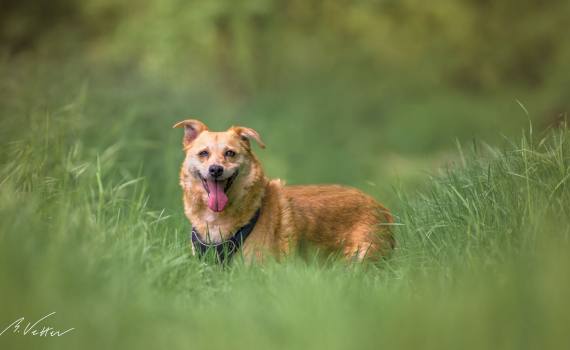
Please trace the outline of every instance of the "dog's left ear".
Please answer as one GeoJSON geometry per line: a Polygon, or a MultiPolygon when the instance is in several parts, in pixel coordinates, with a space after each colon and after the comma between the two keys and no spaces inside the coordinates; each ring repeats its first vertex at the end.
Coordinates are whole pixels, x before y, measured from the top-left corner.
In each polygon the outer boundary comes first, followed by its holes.
{"type": "Polygon", "coordinates": [[[187,147],[194,139],[196,139],[200,133],[209,129],[206,125],[200,121],[192,119],[181,121],[172,126],[175,128],[180,128],[184,127],[183,147],[187,147]]]}
{"type": "Polygon", "coordinates": [[[249,145],[249,141],[252,139],[256,141],[259,146],[263,149],[266,147],[259,134],[257,131],[251,128],[238,126],[233,126],[229,129],[236,133],[239,137],[249,145]]]}

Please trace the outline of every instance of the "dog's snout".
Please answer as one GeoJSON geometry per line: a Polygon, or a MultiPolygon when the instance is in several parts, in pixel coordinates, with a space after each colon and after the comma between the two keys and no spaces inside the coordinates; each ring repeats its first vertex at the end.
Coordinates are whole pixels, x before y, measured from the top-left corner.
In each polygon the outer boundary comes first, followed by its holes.
{"type": "Polygon", "coordinates": [[[218,165],[211,165],[208,170],[209,170],[209,174],[214,178],[216,178],[222,176],[224,169],[222,166],[218,165]]]}

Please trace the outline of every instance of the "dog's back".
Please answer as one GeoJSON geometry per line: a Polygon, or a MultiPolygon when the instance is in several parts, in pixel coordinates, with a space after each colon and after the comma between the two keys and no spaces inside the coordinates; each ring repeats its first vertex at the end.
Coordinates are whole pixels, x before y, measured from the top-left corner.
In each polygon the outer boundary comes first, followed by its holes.
{"type": "Polygon", "coordinates": [[[345,256],[361,258],[383,255],[394,247],[394,241],[390,225],[394,222],[392,216],[387,209],[378,203],[371,197],[356,189],[337,185],[311,185],[307,186],[286,186],[282,187],[282,193],[287,199],[300,240],[305,240],[332,251],[340,250],[345,256]]]}

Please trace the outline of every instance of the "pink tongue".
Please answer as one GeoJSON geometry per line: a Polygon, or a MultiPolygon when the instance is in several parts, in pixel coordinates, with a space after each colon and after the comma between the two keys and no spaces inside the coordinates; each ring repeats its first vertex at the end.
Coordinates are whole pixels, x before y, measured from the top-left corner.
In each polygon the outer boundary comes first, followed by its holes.
{"type": "Polygon", "coordinates": [[[223,183],[208,179],[207,183],[209,191],[208,207],[212,210],[216,212],[221,212],[225,207],[228,201],[227,195],[224,193],[223,183]]]}

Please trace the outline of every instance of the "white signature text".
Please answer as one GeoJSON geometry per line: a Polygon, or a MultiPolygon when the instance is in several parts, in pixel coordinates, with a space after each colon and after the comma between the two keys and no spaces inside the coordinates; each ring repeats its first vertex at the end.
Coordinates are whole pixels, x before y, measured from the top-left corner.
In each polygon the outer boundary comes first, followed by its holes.
{"type": "Polygon", "coordinates": [[[44,316],[33,323],[28,321],[24,327],[25,317],[18,318],[0,332],[0,337],[5,333],[11,333],[19,335],[28,335],[42,337],[60,337],[71,331],[76,328],[70,328],[66,330],[58,330],[43,324],[49,317],[50,317],[57,313],[55,311],[44,316]]]}

